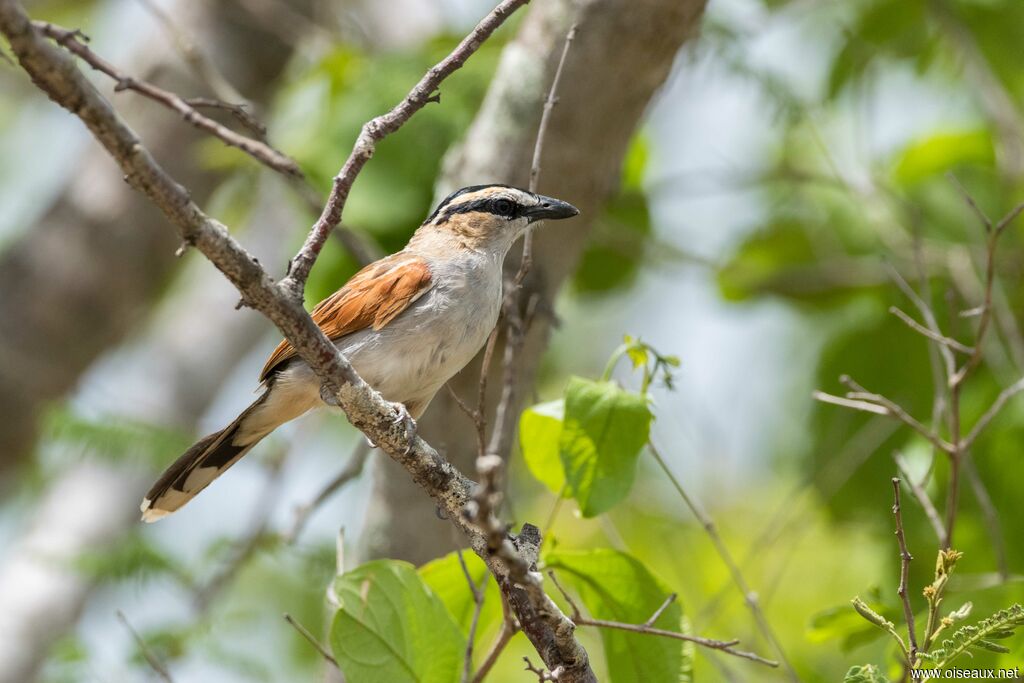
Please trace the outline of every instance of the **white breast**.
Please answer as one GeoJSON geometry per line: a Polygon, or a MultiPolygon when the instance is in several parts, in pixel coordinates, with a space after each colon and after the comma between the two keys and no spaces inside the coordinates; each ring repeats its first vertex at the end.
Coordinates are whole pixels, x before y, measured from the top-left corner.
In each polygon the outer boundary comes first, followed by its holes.
{"type": "Polygon", "coordinates": [[[421,412],[444,383],[468,364],[484,344],[497,321],[501,302],[501,258],[496,255],[467,252],[462,258],[437,260],[430,263],[433,283],[431,289],[380,331],[365,330],[338,340],[338,347],[350,360],[359,374],[389,400],[413,405],[417,413],[421,412]]]}

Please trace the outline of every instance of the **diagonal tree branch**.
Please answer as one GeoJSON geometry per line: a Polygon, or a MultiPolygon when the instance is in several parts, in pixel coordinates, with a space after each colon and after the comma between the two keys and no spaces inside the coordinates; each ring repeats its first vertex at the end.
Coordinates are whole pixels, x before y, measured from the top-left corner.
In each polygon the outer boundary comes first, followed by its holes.
{"type": "MultiPolygon", "coordinates": [[[[524,630],[534,643],[548,668],[561,670],[563,683],[591,683],[596,681],[585,650],[574,638],[572,622],[560,612],[533,576],[531,558],[540,544],[535,527],[524,527],[525,539],[520,545],[489,515],[486,533],[462,512],[470,502],[475,485],[418,436],[409,439],[403,426],[394,420],[394,407],[360,378],[348,361],[313,322],[287,281],[277,284],[221,224],[205,215],[184,190],[158,165],[134,133],[82,73],[69,56],[43,39],[16,0],[0,0],[0,30],[7,38],[22,67],[50,98],[80,118],[120,166],[128,183],[148,197],[177,229],[183,240],[199,249],[238,289],[246,303],[270,318],[322,381],[352,423],[409,473],[464,535],[503,588],[524,630]]],[[[444,62],[448,71],[431,70],[418,87],[434,87],[443,76],[455,70],[506,17],[526,0],[507,0],[497,7],[444,62]]],[[[354,163],[345,187],[337,182],[323,217],[330,219],[336,209],[338,218],[352,180],[369,156],[354,163]]],[[[417,89],[393,113],[392,125],[399,126],[426,103],[429,94],[417,89]]],[[[306,275],[320,250],[307,252],[306,275]]],[[[324,241],[338,221],[325,225],[324,241]]]]}
{"type": "Polygon", "coordinates": [[[356,177],[375,152],[377,143],[400,128],[418,111],[428,103],[439,99],[435,92],[443,81],[462,66],[465,62],[513,12],[526,4],[529,0],[503,0],[473,29],[447,57],[430,69],[401,102],[388,112],[377,117],[364,124],[351,153],[334,180],[328,200],[320,216],[311,229],[304,243],[290,264],[288,273],[281,284],[296,300],[301,301],[306,280],[319,254],[331,233],[340,223],[343,209],[356,177]]]}
{"type": "MultiPolygon", "coordinates": [[[[302,178],[303,174],[295,161],[264,142],[237,133],[198,112],[196,106],[210,106],[210,100],[189,101],[172,92],[165,90],[147,82],[129,76],[91,50],[86,44],[88,38],[80,31],[66,29],[45,21],[32,21],[33,26],[39,31],[82,59],[96,70],[105,74],[116,81],[115,91],[132,90],[179,113],[186,122],[217,137],[226,144],[238,148],[269,168],[295,178],[302,178]]],[[[237,110],[239,108],[217,102],[221,108],[237,110]]]]}

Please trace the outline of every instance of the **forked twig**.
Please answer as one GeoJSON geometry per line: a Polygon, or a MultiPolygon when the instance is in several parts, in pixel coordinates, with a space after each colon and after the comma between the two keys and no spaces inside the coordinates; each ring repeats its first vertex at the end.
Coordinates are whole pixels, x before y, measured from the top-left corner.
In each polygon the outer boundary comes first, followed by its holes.
{"type": "Polygon", "coordinates": [[[115,91],[132,90],[180,114],[185,121],[197,128],[217,137],[225,143],[241,150],[261,163],[274,170],[296,178],[303,177],[302,171],[294,160],[264,142],[240,134],[203,115],[185,99],[176,94],[142,80],[129,76],[97,54],[85,44],[85,37],[80,31],[66,29],[51,23],[37,20],[32,22],[34,28],[83,60],[95,69],[107,75],[116,82],[115,91]]]}

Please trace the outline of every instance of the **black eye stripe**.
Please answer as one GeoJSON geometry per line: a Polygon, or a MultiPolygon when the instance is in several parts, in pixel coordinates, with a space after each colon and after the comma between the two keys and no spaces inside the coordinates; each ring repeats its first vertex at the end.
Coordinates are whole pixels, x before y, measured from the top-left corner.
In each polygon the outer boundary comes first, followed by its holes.
{"type": "Polygon", "coordinates": [[[453,192],[441,201],[433,213],[426,219],[425,223],[431,222],[436,217],[453,201],[462,195],[490,188],[496,188],[515,189],[510,186],[503,184],[488,184],[486,185],[474,185],[462,188],[453,192]]]}
{"type": "Polygon", "coordinates": [[[525,211],[525,207],[509,198],[504,197],[478,199],[444,207],[438,211],[440,215],[434,223],[443,224],[452,216],[458,214],[478,212],[496,214],[511,219],[521,217],[525,211]]]}

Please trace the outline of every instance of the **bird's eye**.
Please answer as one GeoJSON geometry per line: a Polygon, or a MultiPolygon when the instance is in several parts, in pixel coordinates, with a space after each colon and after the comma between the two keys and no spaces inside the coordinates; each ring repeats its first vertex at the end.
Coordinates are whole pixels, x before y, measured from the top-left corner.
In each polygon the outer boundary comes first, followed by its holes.
{"type": "Polygon", "coordinates": [[[513,203],[506,199],[498,199],[494,205],[494,209],[497,214],[505,216],[509,216],[513,213],[514,207],[513,203]]]}

